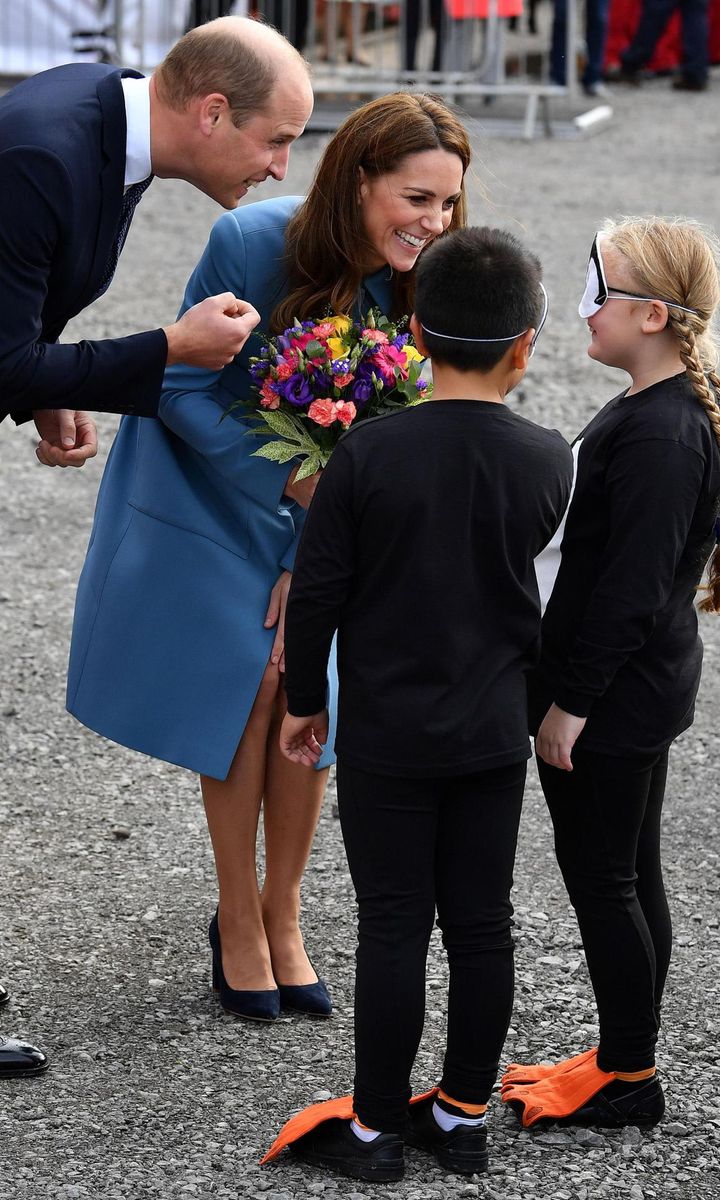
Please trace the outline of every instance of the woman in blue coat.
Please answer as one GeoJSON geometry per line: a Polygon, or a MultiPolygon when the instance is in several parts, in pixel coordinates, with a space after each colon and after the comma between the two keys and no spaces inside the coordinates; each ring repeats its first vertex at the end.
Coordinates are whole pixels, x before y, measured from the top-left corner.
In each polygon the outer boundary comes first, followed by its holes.
{"type": "MultiPolygon", "coordinates": [[[[220,372],[177,366],[166,372],[158,422],[124,417],[109,457],[98,498],[94,527],[78,591],[69,670],[68,708],[82,723],[117,742],[199,772],[218,876],[220,905],[210,927],[214,980],[223,1008],[238,1015],[272,1020],[282,1007],[328,1016],[331,1001],[305,953],[299,925],[300,885],[315,830],[332,754],[327,752],[315,770],[289,763],[279,752],[277,733],[285,710],[282,683],[284,610],[297,543],[316,480],[294,481],[297,470],[256,457],[243,419],[219,419],[235,400],[251,398],[249,359],[255,348],[251,338],[242,353],[220,372]],[[257,881],[256,840],[262,804],[267,868],[261,891],[257,881]]],[[[395,317],[411,310],[414,267],[421,250],[438,234],[464,223],[464,175],[471,157],[467,135],[457,118],[434,98],[399,93],[370,102],[349,117],[328,144],[306,201],[283,196],[222,215],[186,288],[183,308],[224,290],[242,296],[259,310],[261,330],[277,332],[299,319],[349,312],[357,316],[374,306],[395,317]]],[[[334,670],[328,684],[330,710],[334,713],[336,682],[334,670]]]]}

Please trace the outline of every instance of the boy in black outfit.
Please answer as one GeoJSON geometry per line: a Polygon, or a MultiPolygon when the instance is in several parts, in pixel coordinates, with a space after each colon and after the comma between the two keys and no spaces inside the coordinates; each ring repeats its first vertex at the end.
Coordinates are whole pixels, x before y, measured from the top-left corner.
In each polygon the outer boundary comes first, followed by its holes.
{"type": "Polygon", "coordinates": [[[333,635],[337,629],[340,685],[337,782],[343,835],[359,906],[355,1015],[356,1076],[353,1101],[335,1101],[295,1117],[293,1152],[306,1161],[357,1178],[389,1182],[403,1175],[403,1141],[434,1153],[444,1169],[470,1175],[487,1167],[485,1115],[511,1013],[513,985],[510,888],[529,746],[525,675],[536,662],[541,615],[533,559],[554,534],[569,500],[573,457],[563,438],[511,412],[502,401],[524,374],[547,308],[539,261],[508,233],[469,227],[439,239],[420,259],[412,327],[419,350],[432,358],[435,393],[429,402],[354,426],[339,444],[319,483],[298,552],[286,619],[286,677],[288,712],[281,731],[281,748],[291,760],[313,765],[327,736],[326,668],[333,635]],[[423,1029],[426,955],[436,911],[450,968],[447,1045],[441,1084],[408,1110],[410,1074],[423,1029]]]}

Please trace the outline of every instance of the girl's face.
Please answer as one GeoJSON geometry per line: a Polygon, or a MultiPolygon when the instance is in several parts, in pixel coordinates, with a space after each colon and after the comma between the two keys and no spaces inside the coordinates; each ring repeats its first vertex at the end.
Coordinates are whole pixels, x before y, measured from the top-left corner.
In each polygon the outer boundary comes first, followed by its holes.
{"type": "MultiPolygon", "coordinates": [[[[588,356],[604,364],[624,370],[632,374],[643,341],[641,327],[648,313],[648,302],[623,299],[614,299],[611,295],[599,310],[586,321],[591,334],[588,356]]],[[[637,291],[637,285],[633,279],[628,261],[607,239],[602,239],[602,254],[608,290],[637,291]]]]}
{"type": "Polygon", "coordinates": [[[387,263],[397,272],[407,272],[413,268],[422,250],[436,237],[449,228],[455,205],[461,198],[463,169],[460,157],[441,148],[408,155],[395,171],[373,178],[361,170],[360,195],[365,231],[372,248],[371,260],[363,264],[365,271],[375,271],[387,263]]]}

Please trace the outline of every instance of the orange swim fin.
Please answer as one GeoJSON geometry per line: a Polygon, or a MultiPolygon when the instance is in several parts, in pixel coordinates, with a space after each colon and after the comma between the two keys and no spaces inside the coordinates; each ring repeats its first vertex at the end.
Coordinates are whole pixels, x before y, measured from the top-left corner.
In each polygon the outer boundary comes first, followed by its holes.
{"type": "Polygon", "coordinates": [[[502,1077],[501,1083],[503,1087],[515,1084],[531,1084],[556,1075],[566,1073],[587,1061],[594,1060],[597,1054],[597,1048],[593,1048],[570,1058],[551,1065],[510,1063],[502,1077]]]}
{"type": "Polygon", "coordinates": [[[349,1120],[353,1114],[353,1097],[348,1095],[312,1105],[302,1110],[286,1122],[270,1148],[260,1161],[261,1166],[278,1157],[282,1150],[312,1130],[325,1121],[336,1118],[349,1120]]]}
{"type": "Polygon", "coordinates": [[[593,1058],[567,1072],[552,1076],[528,1086],[510,1084],[503,1089],[501,1098],[504,1103],[509,1103],[521,1119],[523,1127],[530,1128],[539,1121],[552,1121],[570,1117],[608,1084],[618,1079],[616,1073],[600,1071],[593,1058]]]}
{"type": "MultiPolygon", "coordinates": [[[[312,1105],[302,1110],[286,1122],[272,1145],[260,1161],[261,1166],[275,1159],[284,1149],[327,1120],[336,1119],[349,1120],[353,1115],[353,1097],[348,1095],[312,1105]]],[[[417,1103],[437,1093],[437,1087],[411,1098],[410,1104],[417,1103]]]]}

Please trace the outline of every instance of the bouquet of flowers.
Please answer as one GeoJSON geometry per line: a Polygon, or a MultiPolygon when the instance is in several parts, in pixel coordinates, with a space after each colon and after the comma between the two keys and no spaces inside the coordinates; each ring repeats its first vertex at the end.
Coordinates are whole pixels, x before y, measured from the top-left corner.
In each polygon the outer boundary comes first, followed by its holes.
{"type": "MultiPolygon", "coordinates": [[[[409,332],[402,329],[404,321],[394,324],[374,308],[363,323],[344,316],[333,316],[317,321],[297,321],[280,336],[266,338],[259,355],[250,359],[250,371],[259,400],[250,434],[267,438],[268,432],[275,436],[254,451],[254,455],[282,463],[298,457],[302,460],[296,479],[308,477],[325,465],[344,430],[360,420],[417,403],[429,395],[429,385],[420,376],[422,361],[409,332]]],[[[247,410],[247,402],[238,402],[229,411],[241,406],[247,410]]]]}

